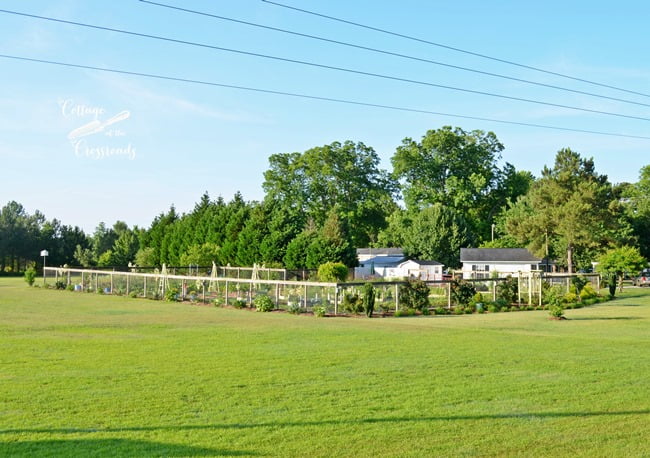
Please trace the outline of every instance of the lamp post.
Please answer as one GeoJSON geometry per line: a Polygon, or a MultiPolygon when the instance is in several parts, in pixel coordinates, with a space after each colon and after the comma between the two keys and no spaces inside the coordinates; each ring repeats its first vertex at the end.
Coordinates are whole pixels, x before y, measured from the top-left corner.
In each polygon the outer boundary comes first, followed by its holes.
{"type": "Polygon", "coordinates": [[[43,283],[45,286],[46,282],[46,275],[45,271],[46,263],[46,258],[49,254],[47,250],[42,250],[40,253],[40,254],[43,258],[43,283]]]}

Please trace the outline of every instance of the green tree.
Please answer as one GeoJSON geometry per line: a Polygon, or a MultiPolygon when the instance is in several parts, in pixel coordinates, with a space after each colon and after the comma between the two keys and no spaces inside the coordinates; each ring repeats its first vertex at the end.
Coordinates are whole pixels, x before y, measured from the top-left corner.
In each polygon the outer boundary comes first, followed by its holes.
{"type": "Polygon", "coordinates": [[[478,130],[467,132],[460,128],[444,127],[437,130],[429,130],[419,143],[410,138],[404,139],[392,159],[395,177],[399,179],[407,209],[416,212],[435,204],[454,209],[458,214],[463,215],[477,241],[489,240],[491,224],[494,217],[507,202],[526,192],[532,179],[531,174],[517,172],[511,164],[506,164],[501,170],[498,166],[503,146],[492,132],[486,133],[478,130]]]}
{"type": "MultiPolygon", "coordinates": [[[[598,258],[598,263],[596,267],[597,271],[607,276],[613,276],[618,279],[618,283],[621,290],[623,289],[623,279],[625,274],[636,275],[648,264],[647,260],[641,255],[638,248],[629,246],[623,246],[609,250],[598,258]]],[[[614,293],[610,290],[610,293],[613,297],[614,293]]]]}
{"type": "Polygon", "coordinates": [[[340,262],[327,262],[319,266],[318,271],[318,277],[320,281],[327,282],[341,282],[345,281],[348,275],[348,267],[340,262]]]}
{"type": "Polygon", "coordinates": [[[362,303],[364,311],[369,318],[371,318],[374,310],[375,304],[375,291],[374,286],[370,283],[366,283],[363,287],[363,292],[362,303]]]}
{"type": "Polygon", "coordinates": [[[642,255],[647,258],[650,257],[650,165],[643,166],[639,173],[639,182],[632,184],[620,184],[618,189],[620,193],[621,201],[623,203],[626,222],[632,227],[633,233],[637,240],[642,255]]]}
{"type": "Polygon", "coordinates": [[[470,246],[473,242],[470,230],[464,218],[453,209],[439,204],[435,204],[422,210],[413,216],[410,222],[403,231],[403,247],[405,255],[413,258],[438,261],[447,266],[455,268],[460,267],[460,248],[470,246]]]}
{"type": "Polygon", "coordinates": [[[193,245],[188,248],[186,252],[181,255],[180,260],[180,265],[185,266],[193,265],[204,266],[211,266],[214,261],[218,266],[220,263],[220,247],[213,243],[207,242],[201,245],[193,245]]]}
{"type": "Polygon", "coordinates": [[[387,172],[379,168],[380,158],[373,149],[363,144],[348,141],[343,143],[335,142],[331,144],[313,148],[302,153],[276,154],[269,158],[270,168],[264,174],[265,181],[263,185],[267,199],[275,200],[289,215],[297,215],[303,220],[299,227],[304,227],[308,220],[313,220],[318,229],[323,225],[331,210],[336,209],[339,217],[349,228],[349,235],[353,246],[367,246],[370,241],[375,239],[379,229],[385,225],[385,218],[395,207],[392,197],[396,189],[395,183],[387,172]]]}
{"type": "Polygon", "coordinates": [[[127,265],[135,260],[135,256],[139,248],[139,241],[135,231],[127,228],[119,231],[119,235],[114,244],[112,250],[112,260],[114,265],[123,266],[127,265]]]}
{"type": "Polygon", "coordinates": [[[140,248],[136,253],[135,258],[135,265],[143,267],[150,267],[159,265],[157,260],[159,259],[156,255],[155,248],[151,247],[140,248]]]}
{"type": "Polygon", "coordinates": [[[606,177],[597,173],[592,159],[584,159],[577,153],[567,148],[557,152],[554,168],[544,167],[541,178],[534,183],[527,195],[519,199],[508,211],[506,217],[506,231],[520,243],[527,246],[532,252],[540,256],[560,256],[564,253],[565,264],[569,272],[573,272],[577,252],[586,255],[579,259],[584,263],[588,263],[592,256],[605,247],[627,237],[629,232],[620,223],[620,206],[606,177]]]}

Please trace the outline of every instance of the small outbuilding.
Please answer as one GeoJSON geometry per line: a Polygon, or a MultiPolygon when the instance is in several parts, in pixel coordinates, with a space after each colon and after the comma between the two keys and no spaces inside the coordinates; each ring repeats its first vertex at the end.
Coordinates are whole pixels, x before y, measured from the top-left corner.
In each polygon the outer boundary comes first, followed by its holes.
{"type": "Polygon", "coordinates": [[[359,279],[372,277],[393,278],[419,278],[423,280],[442,280],[443,276],[443,264],[432,260],[412,260],[405,257],[401,248],[363,248],[357,249],[358,267],[355,268],[355,278],[359,279]]]}

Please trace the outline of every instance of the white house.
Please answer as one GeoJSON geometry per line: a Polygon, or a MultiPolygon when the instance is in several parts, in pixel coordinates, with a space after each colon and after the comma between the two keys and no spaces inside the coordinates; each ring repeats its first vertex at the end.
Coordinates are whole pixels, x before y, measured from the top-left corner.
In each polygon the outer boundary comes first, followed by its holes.
{"type": "Polygon", "coordinates": [[[401,248],[362,248],[357,250],[358,265],[355,269],[355,278],[381,277],[386,278],[405,278],[412,277],[419,278],[423,280],[441,280],[443,265],[436,261],[432,261],[410,260],[405,257],[401,248]]]}
{"type": "Polygon", "coordinates": [[[391,269],[395,268],[406,259],[401,248],[359,248],[357,251],[358,267],[355,267],[355,278],[365,278],[373,276],[378,276],[385,277],[386,269],[391,269]]]}
{"type": "Polygon", "coordinates": [[[418,278],[422,280],[443,280],[443,264],[436,261],[410,260],[406,260],[393,269],[387,269],[386,274],[383,276],[390,278],[418,278]]]}
{"type": "Polygon", "coordinates": [[[533,271],[548,271],[554,264],[545,259],[539,258],[533,255],[526,248],[461,248],[460,254],[460,258],[462,265],[462,277],[466,279],[489,278],[493,276],[504,277],[508,275],[515,275],[520,272],[525,273],[533,271]]]}

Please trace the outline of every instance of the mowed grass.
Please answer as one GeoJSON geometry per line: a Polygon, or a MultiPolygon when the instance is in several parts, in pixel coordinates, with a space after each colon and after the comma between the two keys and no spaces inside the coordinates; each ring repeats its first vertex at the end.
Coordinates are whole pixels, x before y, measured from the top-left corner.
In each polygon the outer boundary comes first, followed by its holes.
{"type": "Polygon", "coordinates": [[[650,456],[650,290],[632,289],[621,299],[589,308],[567,311],[567,321],[550,321],[544,311],[475,315],[404,318],[318,318],[275,313],[264,313],[30,288],[20,279],[1,279],[0,288],[0,456],[447,456],[650,456]]]}

